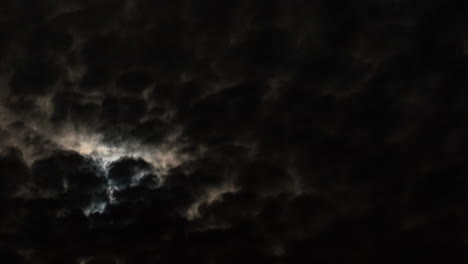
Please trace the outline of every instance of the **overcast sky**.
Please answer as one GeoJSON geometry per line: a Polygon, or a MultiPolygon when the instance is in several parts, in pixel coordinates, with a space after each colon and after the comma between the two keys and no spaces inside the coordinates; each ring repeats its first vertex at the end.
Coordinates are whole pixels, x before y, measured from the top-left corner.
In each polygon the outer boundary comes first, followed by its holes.
{"type": "Polygon", "coordinates": [[[333,1],[265,0],[261,1],[131,0],[0,0],[0,263],[140,264],[149,263],[402,263],[467,263],[468,259],[468,165],[468,56],[468,9],[448,1],[333,1]]]}

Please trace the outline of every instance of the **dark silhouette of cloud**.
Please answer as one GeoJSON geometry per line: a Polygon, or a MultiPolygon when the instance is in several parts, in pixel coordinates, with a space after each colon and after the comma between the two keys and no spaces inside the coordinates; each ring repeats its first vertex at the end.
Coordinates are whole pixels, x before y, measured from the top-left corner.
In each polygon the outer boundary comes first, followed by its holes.
{"type": "Polygon", "coordinates": [[[432,0],[417,4],[394,0],[382,1],[220,1],[49,0],[45,1],[4,1],[0,3],[0,255],[2,263],[240,263],[394,263],[403,260],[428,263],[466,263],[467,182],[466,147],[467,22],[465,5],[432,0]]]}

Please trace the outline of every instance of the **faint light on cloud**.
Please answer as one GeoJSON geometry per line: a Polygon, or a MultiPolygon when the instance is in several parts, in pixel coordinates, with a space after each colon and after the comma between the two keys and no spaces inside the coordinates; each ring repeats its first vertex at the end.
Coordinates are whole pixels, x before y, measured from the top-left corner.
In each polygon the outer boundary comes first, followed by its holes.
{"type": "Polygon", "coordinates": [[[91,215],[89,214],[99,213],[103,213],[107,206],[107,203],[105,202],[92,202],[88,207],[84,208],[83,209],[84,214],[87,216],[91,215]]]}
{"type": "Polygon", "coordinates": [[[232,183],[226,183],[225,185],[209,190],[204,196],[200,197],[200,199],[191,205],[185,213],[187,219],[192,220],[196,219],[200,217],[200,212],[199,210],[202,205],[210,205],[218,201],[222,200],[223,195],[225,194],[238,192],[240,189],[232,183]]]}

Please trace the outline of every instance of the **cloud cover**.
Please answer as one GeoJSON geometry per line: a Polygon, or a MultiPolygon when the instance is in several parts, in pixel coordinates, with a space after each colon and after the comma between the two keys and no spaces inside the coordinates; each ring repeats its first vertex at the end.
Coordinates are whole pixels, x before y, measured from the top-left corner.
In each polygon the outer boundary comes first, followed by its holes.
{"type": "Polygon", "coordinates": [[[0,2],[0,244],[0,258],[6,263],[237,263],[241,261],[264,263],[395,263],[403,259],[428,263],[466,263],[467,180],[466,175],[466,92],[468,61],[466,55],[466,8],[435,0],[414,5],[400,1],[233,1],[139,1],[123,0],[81,1],[21,1],[0,2]]]}

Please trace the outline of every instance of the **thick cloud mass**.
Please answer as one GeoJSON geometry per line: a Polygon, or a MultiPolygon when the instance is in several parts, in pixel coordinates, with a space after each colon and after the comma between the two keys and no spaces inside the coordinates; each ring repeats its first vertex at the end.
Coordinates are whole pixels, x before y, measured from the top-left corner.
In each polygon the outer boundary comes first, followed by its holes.
{"type": "Polygon", "coordinates": [[[466,224],[468,220],[467,118],[468,108],[467,8],[444,1],[426,1],[418,4],[401,1],[252,1],[48,0],[40,1],[0,1],[0,262],[5,263],[314,263],[399,263],[404,260],[416,263],[468,263],[466,224]]]}

